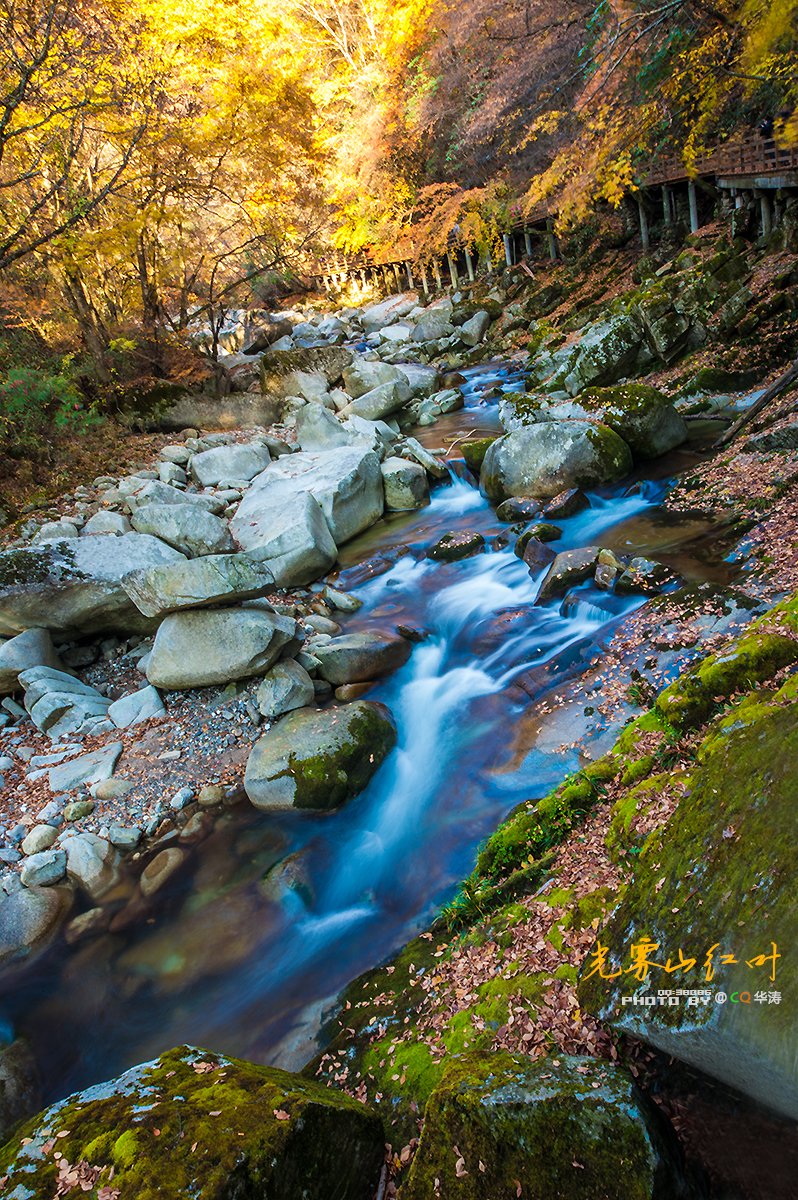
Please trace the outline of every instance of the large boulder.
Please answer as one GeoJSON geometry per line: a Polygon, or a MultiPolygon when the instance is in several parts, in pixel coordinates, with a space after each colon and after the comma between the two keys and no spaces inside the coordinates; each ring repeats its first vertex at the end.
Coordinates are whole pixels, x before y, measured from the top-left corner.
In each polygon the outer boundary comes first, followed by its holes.
{"type": "Polygon", "coordinates": [[[86,831],[64,839],[63,848],[66,852],[66,870],[68,878],[85,892],[91,901],[97,902],[119,882],[120,878],[121,855],[118,849],[105,839],[86,831]]]}
{"type": "MultiPolygon", "coordinates": [[[[794,678],[765,700],[758,691],[742,699],[708,731],[678,806],[666,824],[651,834],[638,857],[633,877],[582,968],[579,995],[582,1008],[622,1031],[698,1067],[791,1119],[798,1119],[798,996],[793,989],[790,953],[795,941],[798,906],[798,842],[795,837],[795,803],[798,756],[798,710],[794,678]]],[[[750,654],[719,655],[707,661],[708,699],[733,689],[733,668],[746,679],[746,661],[752,662],[755,679],[757,646],[749,646],[750,654]]],[[[757,640],[764,662],[768,639],[788,640],[763,630],[757,640]]],[[[679,709],[678,696],[669,688],[659,699],[674,701],[669,707],[679,709]]],[[[633,811],[633,793],[624,799],[627,812],[633,811]]],[[[693,695],[702,681],[693,676],[693,695]]]]}
{"type": "Polygon", "coordinates": [[[253,562],[243,554],[221,555],[211,555],[128,573],[122,580],[122,585],[141,613],[148,617],[163,616],[170,612],[220,603],[260,598],[276,587],[271,571],[265,564],[253,562]]]}
{"type": "Polygon", "coordinates": [[[0,555],[0,636],[12,637],[34,626],[46,628],[65,637],[106,632],[142,633],[151,631],[154,623],[141,614],[121,586],[121,577],[131,571],[184,559],[184,555],[156,538],[139,532],[119,536],[111,534],[94,535],[48,545],[7,551],[0,555]]]}
{"type": "Polygon", "coordinates": [[[293,659],[277,663],[265,674],[256,694],[256,704],[263,717],[272,718],[293,710],[306,707],[313,701],[315,693],[313,681],[304,667],[293,659]]]}
{"type": "Polygon", "coordinates": [[[281,496],[278,488],[273,488],[258,502],[247,497],[249,504],[240,506],[231,526],[235,537],[250,559],[265,565],[274,577],[275,585],[280,588],[290,588],[311,582],[330,570],[337,557],[337,549],[320,504],[307,490],[291,495],[288,487],[281,496]]]}
{"type": "Polygon", "coordinates": [[[172,505],[183,506],[190,505],[217,515],[224,510],[225,502],[214,495],[184,491],[162,481],[147,480],[140,486],[127,493],[128,503],[131,509],[148,505],[172,505]]]}
{"type": "Polygon", "coordinates": [[[293,619],[255,608],[245,609],[193,610],[170,614],[160,626],[147,665],[147,679],[156,687],[171,689],[206,686],[264,674],[281,654],[290,655],[299,649],[301,642],[296,633],[296,623],[293,619]]]}
{"type": "Polygon", "coordinates": [[[411,398],[410,386],[399,381],[380,384],[347,405],[341,411],[341,419],[345,420],[348,416],[359,416],[371,421],[383,419],[400,410],[411,398]]]}
{"type": "Polygon", "coordinates": [[[454,327],[451,322],[451,310],[444,307],[433,307],[424,311],[419,318],[412,333],[412,341],[417,342],[426,342],[449,336],[455,332],[454,327]]]}
{"type": "Polygon", "coordinates": [[[314,655],[321,663],[319,670],[322,677],[336,686],[351,683],[370,681],[390,673],[404,665],[411,656],[411,645],[406,639],[399,636],[388,637],[384,635],[366,631],[334,637],[328,642],[315,648],[314,655]]]}
{"type": "Polygon", "coordinates": [[[680,1200],[689,1196],[676,1137],[654,1105],[643,1094],[623,1067],[608,1061],[562,1055],[533,1063],[528,1057],[499,1051],[454,1057],[427,1104],[420,1143],[402,1193],[403,1200],[455,1200],[465,1196],[479,1200],[521,1196],[533,1200],[583,1200],[616,1197],[632,1200],[680,1200]]]}
{"type": "Polygon", "coordinates": [[[297,414],[296,423],[297,440],[302,451],[318,451],[348,445],[352,439],[350,433],[342,427],[336,416],[325,407],[317,403],[310,403],[301,408],[297,414]]]}
{"type": "Polygon", "coordinates": [[[55,651],[50,633],[44,628],[31,628],[6,641],[0,648],[0,694],[16,691],[20,672],[33,667],[41,666],[65,672],[65,668],[55,651]]]}
{"type": "Polygon", "coordinates": [[[407,315],[418,306],[419,300],[418,292],[409,292],[392,295],[381,301],[366,308],[361,317],[361,323],[366,334],[377,331],[393,323],[402,317],[407,315]]]}
{"type": "Polygon", "coordinates": [[[188,395],[177,399],[160,417],[160,425],[165,430],[181,431],[187,428],[258,429],[267,428],[279,421],[281,406],[278,398],[255,392],[231,394],[218,398],[201,395],[188,395]]]}
{"type": "Polygon", "coordinates": [[[640,317],[631,312],[594,325],[584,334],[568,364],[567,373],[561,382],[570,395],[575,396],[587,387],[611,384],[627,375],[633,366],[641,347],[645,328],[640,317]]]}
{"type": "Polygon", "coordinates": [[[104,723],[111,702],[95,689],[69,674],[47,667],[32,667],[20,673],[19,682],[25,689],[25,705],[35,726],[54,740],[65,734],[84,736],[93,732],[95,727],[104,723]]]}
{"type": "Polygon", "coordinates": [[[213,447],[195,455],[192,459],[190,468],[192,477],[196,483],[203,487],[216,486],[221,480],[249,480],[268,466],[271,459],[268,449],[264,446],[254,445],[233,445],[213,447]]]}
{"type": "Polygon", "coordinates": [[[335,808],[362,792],[397,741],[396,725],[388,708],[376,702],[359,701],[323,710],[306,708],[291,712],[255,743],[247,764],[244,787],[254,807],[267,811],[295,808],[325,810],[335,808]]]}
{"type": "Polygon", "coordinates": [[[373,1200],[385,1154],[382,1121],[373,1111],[350,1096],[280,1070],[181,1046],[112,1080],[61,1100],[22,1126],[0,1153],[0,1167],[9,1195],[45,1198],[83,1189],[106,1200],[156,1196],[168,1200],[195,1196],[207,1200],[230,1200],[234,1197],[302,1198],[306,1200],[373,1200]]]}
{"type": "Polygon", "coordinates": [[[66,886],[44,887],[33,886],[14,891],[0,900],[0,966],[23,961],[27,964],[51,945],[57,936],[64,921],[72,906],[74,896],[71,888],[66,886]]]}
{"type": "Polygon", "coordinates": [[[225,521],[194,505],[168,505],[148,504],[137,508],[132,517],[132,524],[139,533],[153,535],[189,557],[229,553],[237,549],[225,521]]]}
{"type": "Polygon", "coordinates": [[[417,463],[399,457],[391,457],[386,459],[381,468],[384,486],[386,508],[391,511],[403,511],[421,508],[429,504],[430,494],[426,471],[417,463]]]}
{"type": "Polygon", "coordinates": [[[352,351],[342,346],[329,347],[299,348],[288,351],[271,350],[264,355],[261,361],[261,387],[263,392],[277,399],[304,393],[296,388],[303,386],[302,381],[297,379],[297,373],[323,375],[329,385],[339,382],[343,371],[353,360],[354,356],[352,351]]]}
{"type": "Polygon", "coordinates": [[[123,748],[123,742],[108,743],[99,749],[49,768],[49,783],[51,791],[55,793],[68,792],[80,787],[93,785],[111,778],[123,748]]]}
{"type": "MultiPolygon", "coordinates": [[[[276,528],[289,503],[306,493],[317,502],[323,513],[329,532],[336,547],[369,526],[382,515],[384,500],[379,460],[373,452],[361,447],[342,448],[312,453],[297,453],[278,460],[253,480],[252,486],[240,504],[230,526],[233,535],[244,551],[261,562],[278,556],[272,552],[276,528]]],[[[290,542],[279,549],[280,555],[291,549],[290,542]]],[[[328,562],[318,573],[330,568],[328,562]]],[[[279,572],[271,566],[277,580],[279,572]]]]}
{"type": "MultiPolygon", "coordinates": [[[[343,371],[343,379],[346,390],[353,399],[357,399],[381,384],[398,382],[408,384],[408,375],[405,370],[381,361],[370,361],[357,357],[343,371]]],[[[437,373],[431,368],[424,368],[429,371],[437,378],[437,373]]]]}
{"type": "Polygon", "coordinates": [[[632,470],[632,455],[626,443],[608,427],[595,422],[574,420],[566,422],[544,422],[520,429],[492,442],[485,455],[480,474],[480,486],[489,499],[499,501],[515,496],[552,497],[572,487],[588,488],[614,482],[632,470]]]}

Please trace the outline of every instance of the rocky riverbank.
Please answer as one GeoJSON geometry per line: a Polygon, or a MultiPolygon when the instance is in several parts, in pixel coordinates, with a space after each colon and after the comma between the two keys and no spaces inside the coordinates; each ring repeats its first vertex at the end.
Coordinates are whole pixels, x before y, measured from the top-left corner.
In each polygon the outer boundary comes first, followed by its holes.
{"type": "MultiPolygon", "coordinates": [[[[788,839],[777,869],[765,863],[759,816],[737,791],[725,813],[711,785],[719,754],[728,778],[766,777],[774,822],[791,779],[788,753],[777,777],[766,767],[789,740],[798,645],[793,605],[772,606],[798,586],[795,398],[775,402],[728,451],[694,468],[670,495],[658,522],[616,541],[556,552],[562,522],[590,506],[585,491],[609,485],[667,452],[724,427],[705,416],[742,414],[751,396],[732,389],[767,379],[702,366],[711,349],[733,337],[766,346],[786,336],[796,282],[794,256],[753,258],[718,235],[700,238],[664,263],[613,264],[591,302],[561,266],[546,283],[513,273],[427,305],[414,293],[331,315],[286,314],[248,343],[246,326],[231,330],[220,374],[227,397],[184,397],[164,418],[181,436],[157,438],[153,458],[126,475],[101,476],[9,530],[0,560],[3,822],[0,952],[5,971],[18,971],[63,939],[74,945],[145,922],[203,842],[223,834],[231,812],[246,804],[269,813],[334,810],[360,794],[394,749],[397,723],[387,706],[364,698],[374,683],[406,664],[424,629],[358,627],[357,585],[392,569],[395,553],[336,571],[340,546],[394,514],[422,510],[448,480],[447,461],[460,460],[496,506],[503,531],[493,540],[458,529],[405,553],[439,563],[512,547],[540,583],[536,604],[613,604],[625,595],[651,599],[621,621],[593,661],[520,669],[507,687],[528,708],[507,741],[509,765],[543,744],[580,759],[580,770],[550,795],[529,801],[493,836],[444,919],[391,964],[350,986],[331,1017],[333,1041],[305,1072],[377,1109],[393,1146],[382,1180],[402,1173],[407,1196],[549,1194],[569,1163],[603,1195],[612,1170],[576,1115],[594,1092],[600,1126],[631,1112],[628,1195],[701,1195],[701,1171],[723,1172],[690,1141],[678,1102],[670,1108],[691,1158],[685,1176],[674,1136],[616,1063],[640,1059],[620,1031],[684,1059],[757,1100],[795,1118],[790,1069],[777,1045],[794,1021],[788,998],[771,985],[743,1029],[733,1010],[704,1009],[688,1044],[668,1020],[626,1020],[625,1003],[588,972],[602,936],[617,950],[646,933],[681,954],[696,930],[681,924],[678,888],[695,873],[695,843],[704,835],[727,856],[690,896],[703,908],[701,930],[732,954],[740,921],[754,941],[786,945],[791,906],[788,839]],[[527,390],[502,390],[496,435],[462,435],[432,450],[413,436],[463,408],[463,369],[508,353],[527,390]],[[548,1175],[527,1149],[551,1099],[572,1109],[548,1175]],[[751,912],[730,908],[721,880],[743,873],[731,893],[765,889],[751,912]],[[524,1092],[525,1121],[510,1135],[501,1088],[524,1092]],[[713,561],[698,579],[683,551],[710,536],[713,561]],[[210,413],[249,432],[201,431],[210,413]],[[767,749],[747,767],[743,746],[754,735],[767,749]],[[475,1125],[476,1098],[504,1115],[475,1125]],[[783,299],[767,306],[765,282],[783,299]],[[689,824],[701,799],[701,832],[689,824]]],[[[52,1111],[28,1130],[47,1185],[74,1170],[105,1200],[132,1186],[149,1195],[131,1156],[76,1132],[54,1159],[58,1123],[52,1111]]],[[[249,915],[306,887],[300,865],[277,847],[249,915]]],[[[272,1112],[291,1140],[304,1102],[284,1098],[306,1085],[262,1074],[250,1087],[283,1088],[272,1112]]],[[[35,1109],[35,1074],[27,1057],[19,1086],[5,1126],[35,1109]]],[[[10,1142],[3,1167],[20,1197],[32,1152],[10,1142]]],[[[226,1059],[187,1055],[179,1070],[255,1071],[226,1059]]],[[[363,1167],[364,1196],[378,1183],[379,1155],[363,1167]]],[[[229,1164],[202,1185],[216,1196],[229,1164]]],[[[511,612],[493,638],[513,632],[511,612]]],[[[158,1174],[154,1140],[144,1155],[158,1174]]]]}

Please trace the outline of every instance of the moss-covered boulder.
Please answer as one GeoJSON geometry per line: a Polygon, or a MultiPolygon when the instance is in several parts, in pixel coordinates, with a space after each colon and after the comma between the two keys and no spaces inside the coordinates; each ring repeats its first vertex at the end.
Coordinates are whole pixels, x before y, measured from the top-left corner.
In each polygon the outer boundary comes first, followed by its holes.
{"type": "Polygon", "coordinates": [[[653,458],[663,454],[686,441],[688,436],[687,426],[676,410],[669,397],[657,389],[643,384],[625,384],[613,387],[589,389],[579,395],[579,403],[582,407],[616,432],[629,446],[635,458],[653,458]]]}
{"type": "Polygon", "coordinates": [[[735,692],[753,687],[769,679],[780,669],[798,661],[798,595],[781,602],[751,624],[745,635],[738,639],[731,648],[710,656],[683,673],[657,697],[656,706],[661,716],[676,728],[685,729],[702,724],[711,713],[716,702],[735,692]]]}
{"type": "Polygon", "coordinates": [[[606,1200],[676,1199],[687,1194],[675,1136],[623,1068],[607,1061],[566,1056],[532,1063],[527,1057],[496,1052],[461,1056],[450,1063],[426,1107],[424,1130],[407,1182],[402,1188],[402,1200],[450,1200],[507,1200],[521,1195],[529,1200],[606,1200]]]}
{"type": "Polygon", "coordinates": [[[495,437],[485,437],[462,441],[459,445],[459,451],[471,471],[477,476],[480,472],[485,455],[489,447],[496,439],[495,437]]]}
{"type": "Polygon", "coordinates": [[[325,810],[337,807],[362,792],[385,758],[396,744],[397,735],[395,722],[388,707],[373,701],[358,701],[322,710],[307,708],[296,710],[275,725],[255,743],[248,761],[244,781],[245,790],[254,806],[267,811],[295,808],[325,810]]]}
{"type": "Polygon", "coordinates": [[[426,550],[426,557],[434,561],[453,562],[476,555],[482,552],[485,546],[485,537],[477,531],[462,530],[445,534],[435,543],[426,550]]]}
{"type": "MultiPolygon", "coordinates": [[[[798,1068],[794,1051],[798,1035],[798,999],[782,982],[792,978],[790,954],[795,943],[798,905],[798,841],[795,836],[795,799],[798,782],[798,710],[794,678],[768,701],[748,696],[709,728],[685,792],[668,824],[650,835],[620,906],[602,931],[582,970],[579,998],[585,1010],[726,1082],[791,1118],[798,1118],[798,1068]]],[[[655,790],[667,781],[649,780],[655,790]]]]}
{"type": "Polygon", "coordinates": [[[597,422],[576,420],[564,422],[543,422],[520,429],[499,439],[490,446],[484,458],[480,476],[480,486],[490,500],[501,501],[513,496],[553,497],[566,489],[575,487],[588,488],[614,482],[628,473],[632,467],[632,455],[626,443],[608,427],[597,422]]]}
{"type": "Polygon", "coordinates": [[[4,1193],[18,1200],[42,1200],[75,1187],[80,1195],[158,1200],[231,1200],[235,1197],[318,1200],[372,1200],[385,1150],[381,1118],[358,1101],[295,1075],[183,1046],[56,1104],[28,1122],[0,1152],[0,1175],[5,1177],[4,1193]]]}

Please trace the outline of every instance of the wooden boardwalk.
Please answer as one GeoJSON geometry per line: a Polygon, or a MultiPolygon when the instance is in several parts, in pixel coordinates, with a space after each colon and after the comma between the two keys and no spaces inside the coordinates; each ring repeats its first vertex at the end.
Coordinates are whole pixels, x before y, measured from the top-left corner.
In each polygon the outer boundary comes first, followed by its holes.
{"type": "MultiPolygon", "coordinates": [[[[763,229],[768,229],[770,205],[768,193],[787,188],[798,189],[798,146],[783,147],[757,133],[712,147],[696,157],[689,172],[680,155],[661,156],[638,171],[637,187],[630,195],[639,201],[642,242],[648,246],[648,221],[644,203],[655,189],[661,189],[666,215],[671,211],[670,191],[686,186],[688,190],[691,228],[695,231],[698,226],[696,194],[696,181],[712,184],[716,189],[734,192],[749,191],[762,198],[763,229]]],[[[386,286],[415,287],[414,275],[418,276],[424,290],[428,291],[427,272],[440,287],[441,269],[438,263],[428,264],[403,261],[376,263],[370,250],[354,255],[332,254],[317,260],[308,272],[328,287],[351,277],[360,277],[363,285],[377,274],[386,286]]],[[[509,266],[516,260],[515,250],[519,237],[523,239],[525,253],[530,254],[530,233],[548,238],[552,257],[556,252],[551,226],[557,211],[555,201],[551,206],[541,205],[509,224],[504,237],[505,257],[509,266]]],[[[460,275],[473,279],[473,258],[452,232],[446,261],[441,264],[453,284],[457,284],[460,275]]]]}

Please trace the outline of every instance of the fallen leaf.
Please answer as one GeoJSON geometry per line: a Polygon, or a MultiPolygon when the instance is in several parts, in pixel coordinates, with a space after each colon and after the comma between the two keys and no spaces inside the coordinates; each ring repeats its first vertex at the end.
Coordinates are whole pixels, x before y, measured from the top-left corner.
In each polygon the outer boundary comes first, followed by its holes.
{"type": "Polygon", "coordinates": [[[276,1119],[282,1121],[289,1120],[290,1118],[289,1113],[284,1110],[273,1110],[276,1119]]]}
{"type": "Polygon", "coordinates": [[[209,1116],[216,1116],[221,1115],[221,1110],[214,1110],[216,1111],[209,1112],[209,1116]]]}
{"type": "Polygon", "coordinates": [[[455,1174],[457,1178],[462,1178],[468,1175],[468,1171],[466,1170],[463,1156],[457,1159],[455,1166],[455,1174]]]}
{"type": "Polygon", "coordinates": [[[193,1153],[195,1152],[198,1144],[197,1142],[194,1142],[191,1147],[191,1151],[189,1152],[193,1153]]]}
{"type": "Polygon", "coordinates": [[[520,1181],[514,1179],[513,1181],[516,1185],[516,1197],[520,1197],[522,1193],[522,1187],[520,1181]]]}

